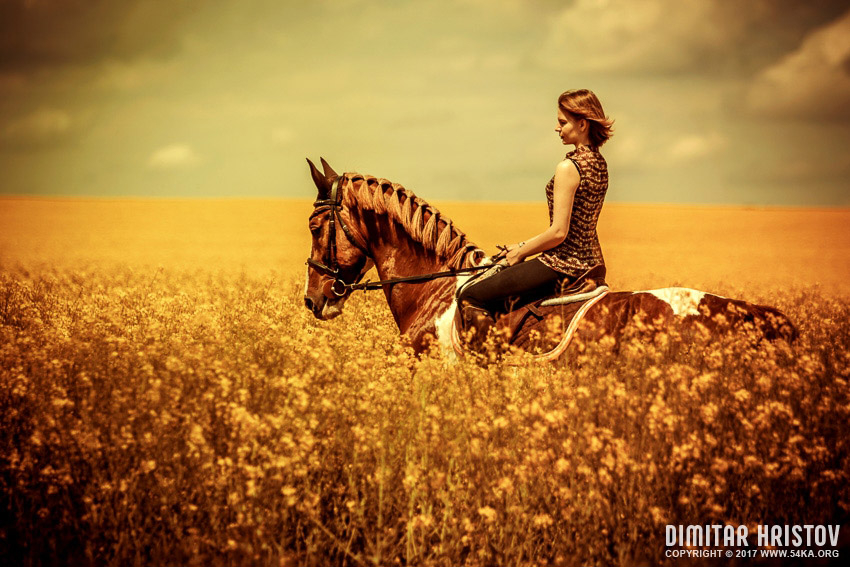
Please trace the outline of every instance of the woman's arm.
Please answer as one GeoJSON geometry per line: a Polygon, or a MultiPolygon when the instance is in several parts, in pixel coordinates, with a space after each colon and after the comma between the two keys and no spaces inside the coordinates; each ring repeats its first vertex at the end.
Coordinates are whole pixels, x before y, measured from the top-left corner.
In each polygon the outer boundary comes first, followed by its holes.
{"type": "Polygon", "coordinates": [[[561,243],[568,234],[571,214],[575,193],[580,183],[580,175],[576,166],[571,160],[564,160],[557,165],[554,178],[553,195],[553,221],[550,227],[545,231],[528,240],[522,245],[517,244],[509,246],[506,259],[509,266],[520,262],[532,255],[549,249],[561,243]]]}

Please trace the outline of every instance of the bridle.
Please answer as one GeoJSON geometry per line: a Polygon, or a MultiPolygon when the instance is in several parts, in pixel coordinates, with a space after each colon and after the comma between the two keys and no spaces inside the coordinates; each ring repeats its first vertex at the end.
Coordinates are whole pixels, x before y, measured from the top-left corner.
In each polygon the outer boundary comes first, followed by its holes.
{"type": "MultiPolygon", "coordinates": [[[[364,273],[359,275],[354,283],[347,283],[340,278],[336,242],[336,225],[338,224],[350,242],[369,258],[370,254],[363,246],[359,244],[346,224],[340,213],[342,206],[342,193],[340,189],[340,181],[343,176],[337,176],[332,183],[329,198],[317,200],[313,203],[315,215],[328,209],[332,212],[329,216],[329,247],[330,255],[329,266],[308,257],[306,264],[331,277],[332,281],[328,287],[323,290],[325,296],[330,297],[329,292],[338,297],[343,297],[348,291],[381,289],[385,285],[389,285],[406,282],[411,283],[429,281],[438,278],[455,276],[460,274],[474,272],[492,268],[493,264],[487,264],[432,273],[415,276],[402,277],[372,282],[357,283],[364,273]]],[[[490,260],[495,261],[500,255],[495,255],[490,260]]],[[[498,248],[506,250],[503,246],[498,248]]]]}
{"type": "Polygon", "coordinates": [[[308,257],[306,264],[333,278],[329,289],[337,298],[345,295],[348,289],[353,289],[356,284],[344,282],[340,277],[337,257],[336,234],[337,223],[350,242],[368,257],[368,252],[356,240],[339,212],[342,207],[342,193],[340,189],[341,176],[337,176],[332,183],[329,198],[317,200],[313,203],[314,209],[313,215],[328,209],[332,212],[329,217],[329,247],[330,255],[329,266],[308,257]]]}

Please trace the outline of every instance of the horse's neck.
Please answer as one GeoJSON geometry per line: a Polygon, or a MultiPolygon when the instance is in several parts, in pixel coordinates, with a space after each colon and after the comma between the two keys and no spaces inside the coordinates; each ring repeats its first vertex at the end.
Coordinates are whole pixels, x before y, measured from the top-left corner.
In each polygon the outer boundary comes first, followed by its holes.
{"type": "MultiPolygon", "coordinates": [[[[428,251],[395,223],[387,221],[386,217],[380,218],[370,211],[363,216],[363,226],[366,231],[371,255],[381,280],[422,275],[442,271],[449,269],[444,259],[439,259],[434,251],[428,251]]],[[[402,333],[415,334],[418,329],[427,329],[439,315],[449,308],[454,298],[455,278],[440,278],[418,283],[405,283],[395,284],[385,287],[385,293],[390,309],[399,328],[402,333]]]]}

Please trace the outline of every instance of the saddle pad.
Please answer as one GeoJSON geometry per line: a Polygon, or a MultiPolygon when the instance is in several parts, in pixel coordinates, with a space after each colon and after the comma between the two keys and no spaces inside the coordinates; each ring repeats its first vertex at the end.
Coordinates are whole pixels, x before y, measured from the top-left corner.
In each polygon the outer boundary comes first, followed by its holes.
{"type": "Polygon", "coordinates": [[[553,298],[544,300],[540,305],[543,307],[580,302],[591,299],[608,292],[609,290],[608,286],[600,286],[589,292],[563,296],[553,298]]]}

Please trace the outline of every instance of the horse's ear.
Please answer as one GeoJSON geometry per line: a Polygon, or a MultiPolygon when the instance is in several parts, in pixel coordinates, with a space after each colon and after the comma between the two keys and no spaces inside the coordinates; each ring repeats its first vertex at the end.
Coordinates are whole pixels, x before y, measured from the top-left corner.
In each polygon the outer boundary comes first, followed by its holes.
{"type": "Polygon", "coordinates": [[[327,197],[330,191],[330,184],[326,176],[321,173],[309,158],[306,159],[310,167],[313,180],[318,190],[319,197],[327,197]]]}
{"type": "Polygon", "coordinates": [[[325,176],[330,179],[339,175],[335,172],[324,158],[320,158],[324,171],[325,176]]]}

